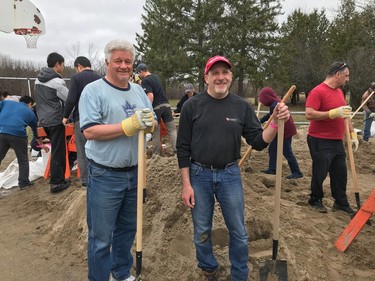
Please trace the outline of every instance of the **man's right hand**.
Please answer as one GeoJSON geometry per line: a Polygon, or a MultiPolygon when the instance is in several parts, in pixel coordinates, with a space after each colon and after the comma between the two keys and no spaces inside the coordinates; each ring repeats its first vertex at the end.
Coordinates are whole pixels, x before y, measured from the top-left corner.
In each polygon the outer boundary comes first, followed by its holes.
{"type": "Polygon", "coordinates": [[[374,118],[375,116],[375,112],[373,112],[369,114],[369,117],[374,118]]]}
{"type": "Polygon", "coordinates": [[[329,117],[330,119],[343,118],[348,118],[350,117],[352,108],[349,106],[342,106],[337,108],[329,110],[329,117]]]}

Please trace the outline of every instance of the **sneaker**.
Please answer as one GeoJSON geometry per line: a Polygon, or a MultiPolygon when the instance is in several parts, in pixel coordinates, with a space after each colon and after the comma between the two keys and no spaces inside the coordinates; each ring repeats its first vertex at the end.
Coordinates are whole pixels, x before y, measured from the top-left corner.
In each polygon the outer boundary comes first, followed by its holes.
{"type": "MultiPolygon", "coordinates": [[[[134,281],[135,279],[135,277],[131,275],[127,278],[119,281],[134,281]]],[[[111,277],[110,281],[118,281],[113,277],[111,275],[111,277]]]]}
{"type": "Polygon", "coordinates": [[[66,189],[70,186],[70,181],[66,181],[66,180],[61,183],[59,184],[52,184],[50,190],[51,193],[58,193],[66,189]]]}
{"type": "Polygon", "coordinates": [[[344,211],[350,215],[354,214],[355,213],[353,209],[348,205],[346,206],[336,203],[335,202],[332,208],[332,211],[335,212],[340,210],[344,211]]]}
{"type": "Polygon", "coordinates": [[[286,179],[296,179],[304,177],[302,176],[304,175],[300,172],[298,173],[293,173],[287,176],[286,179]]]}
{"type": "Polygon", "coordinates": [[[216,275],[217,271],[218,270],[216,270],[212,272],[207,272],[202,270],[202,277],[201,281],[217,281],[216,275]]]}
{"type": "Polygon", "coordinates": [[[135,277],[131,275],[129,277],[121,281],[134,281],[135,279],[135,277]]]}
{"type": "Polygon", "coordinates": [[[29,188],[33,186],[35,184],[33,182],[29,181],[29,183],[22,185],[19,186],[21,190],[24,190],[29,188]]]}
{"type": "Polygon", "coordinates": [[[268,169],[267,170],[263,170],[261,171],[262,173],[276,175],[276,171],[268,169]]]}
{"type": "Polygon", "coordinates": [[[322,213],[327,213],[327,209],[323,204],[321,199],[309,199],[308,203],[319,212],[322,213]]]}

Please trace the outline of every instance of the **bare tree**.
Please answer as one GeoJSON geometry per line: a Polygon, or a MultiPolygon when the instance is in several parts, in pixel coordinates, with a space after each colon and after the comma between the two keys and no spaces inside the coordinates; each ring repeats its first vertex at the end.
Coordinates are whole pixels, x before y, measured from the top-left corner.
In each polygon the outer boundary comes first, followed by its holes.
{"type": "Polygon", "coordinates": [[[66,51],[69,56],[73,61],[80,55],[80,51],[81,47],[80,45],[80,41],[77,41],[72,43],[66,47],[66,51]]]}

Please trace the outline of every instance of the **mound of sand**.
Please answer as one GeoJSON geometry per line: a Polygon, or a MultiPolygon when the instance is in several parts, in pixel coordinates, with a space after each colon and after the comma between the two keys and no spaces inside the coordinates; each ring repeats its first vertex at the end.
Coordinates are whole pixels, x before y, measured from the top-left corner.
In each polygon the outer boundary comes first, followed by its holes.
{"type": "MultiPolygon", "coordinates": [[[[33,188],[26,191],[14,190],[0,194],[0,244],[4,245],[0,251],[0,280],[27,281],[68,280],[86,280],[87,269],[86,265],[87,233],[85,203],[85,193],[75,178],[71,188],[61,194],[50,195],[47,181],[39,178],[33,188]]],[[[375,280],[375,245],[374,241],[375,229],[373,225],[364,227],[345,253],[336,250],[334,243],[351,220],[345,212],[329,212],[325,215],[314,211],[307,203],[310,191],[311,167],[311,160],[306,142],[307,127],[299,127],[298,134],[293,141],[293,148],[304,177],[297,180],[286,180],[285,176],[290,173],[287,163],[283,160],[283,178],[282,183],[279,249],[278,258],[287,261],[289,280],[327,280],[375,280]]],[[[176,156],[154,156],[147,160],[147,180],[148,196],[144,207],[143,250],[143,280],[199,280],[199,271],[196,267],[192,222],[190,212],[181,202],[181,184],[176,156]]],[[[271,258],[272,242],[272,219],[274,203],[275,176],[262,174],[258,171],[265,169],[268,162],[267,150],[259,152],[255,150],[243,169],[243,179],[245,198],[245,215],[250,247],[249,265],[251,270],[248,280],[259,280],[258,270],[262,262],[271,258]]],[[[373,167],[374,143],[360,141],[360,147],[355,156],[355,160],[361,199],[363,203],[374,188],[371,183],[375,181],[373,167]]],[[[230,280],[228,253],[228,235],[218,204],[215,210],[213,232],[214,251],[221,266],[219,281],[230,280]]],[[[355,209],[355,199],[353,191],[350,170],[348,165],[348,195],[351,205],[355,209]]],[[[328,178],[325,183],[325,194],[324,203],[328,208],[333,205],[328,178]]],[[[1,170],[6,169],[6,161],[1,166],[1,170]]]]}

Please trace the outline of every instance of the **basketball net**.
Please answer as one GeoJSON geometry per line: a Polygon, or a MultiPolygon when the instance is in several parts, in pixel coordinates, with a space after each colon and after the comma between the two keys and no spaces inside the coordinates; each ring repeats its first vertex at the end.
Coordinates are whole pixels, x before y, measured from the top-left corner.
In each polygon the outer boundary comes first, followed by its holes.
{"type": "Polygon", "coordinates": [[[27,48],[31,48],[33,49],[37,48],[37,41],[42,31],[36,28],[33,28],[29,29],[15,29],[15,34],[20,35],[21,35],[25,38],[27,46],[27,48]]]}

